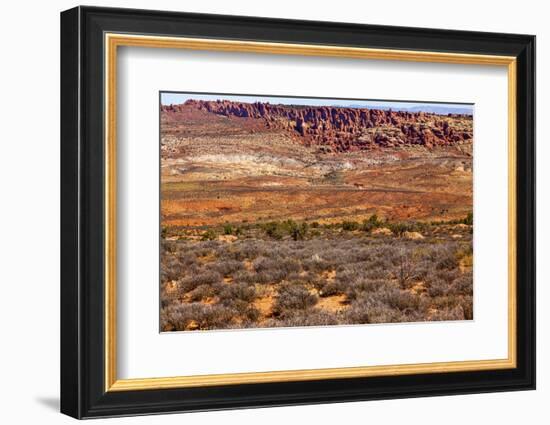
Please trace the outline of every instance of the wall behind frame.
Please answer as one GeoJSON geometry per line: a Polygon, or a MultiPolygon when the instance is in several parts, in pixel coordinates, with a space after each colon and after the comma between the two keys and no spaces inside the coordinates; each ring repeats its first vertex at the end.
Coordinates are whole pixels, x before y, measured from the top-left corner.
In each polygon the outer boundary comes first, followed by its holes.
{"type": "MultiPolygon", "coordinates": [[[[10,2],[5,6],[0,29],[4,41],[0,84],[2,125],[0,129],[0,177],[3,203],[0,212],[0,281],[2,285],[0,320],[4,348],[0,353],[0,371],[3,381],[0,392],[4,402],[0,417],[2,422],[17,424],[35,420],[47,424],[75,423],[73,419],[58,414],[59,370],[59,41],[59,12],[79,4],[73,1],[55,0],[50,2],[10,2]]],[[[355,419],[368,418],[372,423],[441,424],[442,419],[448,425],[489,421],[500,424],[541,423],[549,416],[544,402],[550,398],[550,365],[545,359],[550,358],[550,311],[544,304],[549,298],[550,267],[545,259],[550,258],[550,223],[541,219],[538,223],[538,302],[538,391],[522,392],[282,408],[112,419],[107,423],[142,424],[179,424],[183,420],[190,424],[274,424],[304,422],[333,425],[345,418],[355,419]]],[[[332,2],[281,0],[274,2],[203,0],[199,2],[182,2],[159,0],[153,3],[144,0],[112,1],[98,0],[90,3],[100,6],[146,8],[198,12],[410,26],[537,34],[537,75],[550,75],[550,35],[543,3],[531,0],[521,2],[501,1],[482,2],[470,0],[447,4],[437,1],[358,2],[351,0],[332,2]]],[[[550,167],[542,166],[541,159],[550,157],[550,145],[538,143],[538,217],[550,216],[550,194],[543,188],[550,183],[550,167]]],[[[544,100],[550,93],[550,84],[546,78],[538,78],[538,117],[550,116],[550,104],[544,100]]],[[[537,140],[549,140],[550,131],[541,124],[537,140]]]]}

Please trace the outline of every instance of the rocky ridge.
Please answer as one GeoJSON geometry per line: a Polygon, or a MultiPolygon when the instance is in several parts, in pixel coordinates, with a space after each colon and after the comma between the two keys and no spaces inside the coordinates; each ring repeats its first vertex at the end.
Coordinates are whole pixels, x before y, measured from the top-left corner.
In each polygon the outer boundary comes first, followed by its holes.
{"type": "Polygon", "coordinates": [[[383,147],[393,147],[418,145],[430,148],[438,146],[451,146],[471,144],[473,135],[473,120],[471,115],[461,115],[455,114],[441,115],[432,113],[399,111],[345,107],[322,106],[278,105],[260,102],[246,103],[223,100],[214,101],[189,100],[181,105],[162,105],[162,112],[169,115],[195,109],[222,116],[246,119],[262,123],[266,130],[283,130],[307,146],[317,146],[323,152],[345,152],[375,149],[383,147]]]}

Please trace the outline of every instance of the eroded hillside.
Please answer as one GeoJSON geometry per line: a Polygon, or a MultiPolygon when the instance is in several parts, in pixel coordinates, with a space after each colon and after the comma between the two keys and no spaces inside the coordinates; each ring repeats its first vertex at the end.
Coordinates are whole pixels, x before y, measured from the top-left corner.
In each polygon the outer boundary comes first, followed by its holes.
{"type": "Polygon", "coordinates": [[[265,129],[283,130],[307,146],[319,146],[326,152],[349,152],[361,150],[369,150],[379,147],[387,147],[420,145],[430,148],[436,146],[454,146],[472,143],[472,117],[468,115],[440,115],[421,112],[415,113],[398,111],[343,107],[319,107],[276,105],[265,103],[240,103],[229,101],[214,101],[188,100],[185,104],[163,106],[163,113],[168,117],[193,114],[193,110],[205,111],[219,116],[244,118],[265,129]]]}
{"type": "Polygon", "coordinates": [[[345,108],[293,107],[254,103],[188,101],[184,104],[161,107],[162,213],[164,224],[172,226],[196,226],[235,222],[293,218],[298,219],[309,218],[329,222],[343,219],[362,219],[376,213],[391,220],[423,220],[456,219],[471,211],[472,189],[472,117],[345,108]]]}

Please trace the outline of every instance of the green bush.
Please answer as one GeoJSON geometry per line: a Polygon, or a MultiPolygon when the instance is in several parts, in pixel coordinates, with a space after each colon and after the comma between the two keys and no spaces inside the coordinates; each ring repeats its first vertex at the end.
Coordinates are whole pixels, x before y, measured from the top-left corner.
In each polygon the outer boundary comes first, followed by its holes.
{"type": "Polygon", "coordinates": [[[319,230],[315,229],[313,230],[309,233],[311,236],[312,237],[317,237],[321,236],[321,232],[319,230]]]}
{"type": "Polygon", "coordinates": [[[359,227],[359,223],[355,221],[343,221],[342,224],[342,229],[346,231],[353,231],[358,229],[359,227]]]}
{"type": "Polygon", "coordinates": [[[265,232],[267,236],[271,237],[271,238],[279,240],[283,238],[284,234],[284,230],[279,222],[269,222],[262,225],[261,226],[265,232]]]}
{"type": "Polygon", "coordinates": [[[202,240],[205,241],[213,240],[217,238],[217,236],[216,232],[212,229],[208,229],[208,230],[204,232],[202,236],[202,240]]]}
{"type": "Polygon", "coordinates": [[[387,226],[394,234],[398,236],[402,236],[405,232],[409,232],[412,231],[412,227],[406,223],[398,222],[396,223],[388,223],[387,226]]]}
{"type": "Polygon", "coordinates": [[[306,238],[309,226],[306,222],[299,224],[289,220],[289,232],[292,239],[296,241],[298,240],[302,240],[306,238]]]}
{"type": "Polygon", "coordinates": [[[376,214],[374,214],[369,217],[369,219],[363,221],[361,228],[361,230],[368,232],[372,230],[383,226],[384,222],[380,220],[376,214]]]}
{"type": "Polygon", "coordinates": [[[280,240],[287,234],[294,240],[303,240],[307,235],[308,230],[309,226],[305,221],[300,224],[291,219],[282,222],[276,221],[260,224],[260,227],[265,231],[266,235],[274,239],[280,240]]]}
{"type": "Polygon", "coordinates": [[[469,212],[465,218],[463,220],[463,224],[469,225],[473,225],[473,213],[471,212],[469,212]]]}

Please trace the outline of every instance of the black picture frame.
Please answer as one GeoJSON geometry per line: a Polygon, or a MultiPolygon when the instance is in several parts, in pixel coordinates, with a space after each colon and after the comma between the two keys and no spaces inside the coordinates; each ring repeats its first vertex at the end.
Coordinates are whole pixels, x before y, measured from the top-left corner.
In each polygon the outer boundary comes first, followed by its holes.
{"type": "Polygon", "coordinates": [[[530,35],[474,32],[229,16],[123,9],[77,7],[61,13],[61,412],[76,418],[81,418],[321,403],[535,389],[535,37],[530,35]],[[517,367],[512,369],[321,380],[112,392],[105,392],[104,291],[104,179],[105,175],[104,152],[104,32],[294,43],[440,52],[514,56],[517,60],[517,270],[517,367]]]}

